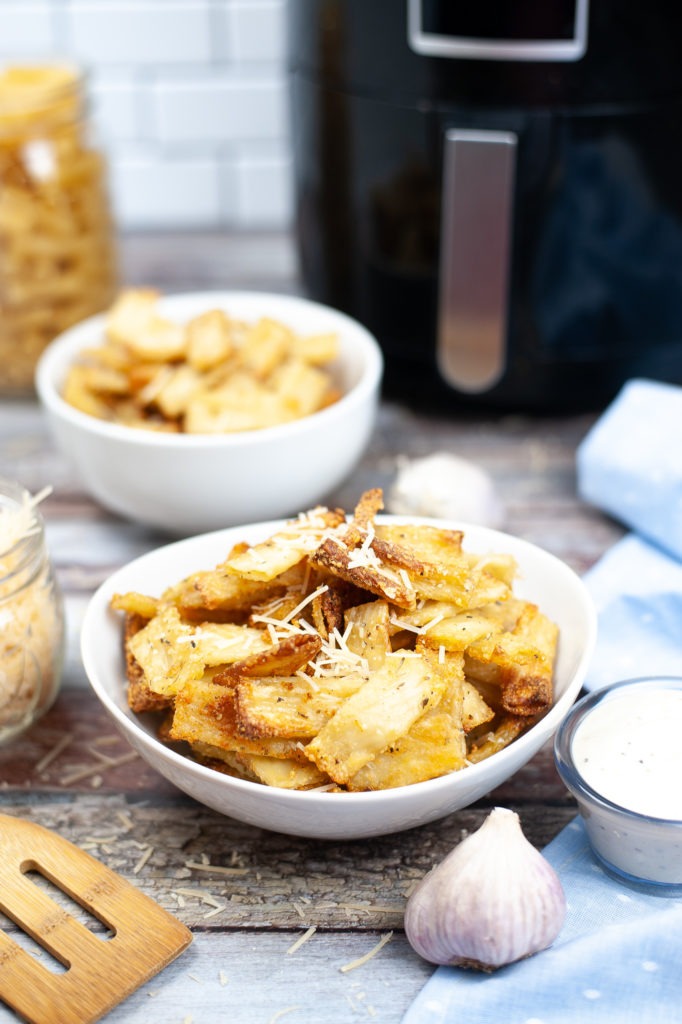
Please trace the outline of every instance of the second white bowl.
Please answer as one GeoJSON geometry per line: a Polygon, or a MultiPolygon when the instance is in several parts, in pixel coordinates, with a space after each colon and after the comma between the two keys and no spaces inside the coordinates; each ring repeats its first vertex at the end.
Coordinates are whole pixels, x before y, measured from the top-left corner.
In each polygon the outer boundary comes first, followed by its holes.
{"type": "Polygon", "coordinates": [[[62,398],[61,390],[69,366],[82,349],[102,342],[105,316],[91,318],[65,332],[47,347],[36,370],[36,389],[58,446],[73,462],[85,486],[96,500],[113,512],[181,536],[291,514],[320,502],[354,469],[368,442],[374,425],[383,368],[382,354],[376,340],[362,325],[336,310],[299,297],[255,292],[207,292],[162,297],[159,306],[161,314],[182,322],[214,307],[250,322],[267,315],[304,334],[335,332],[339,340],[339,357],[330,370],[344,395],[335,404],[302,419],[282,425],[235,434],[213,435],[165,434],[105,422],[75,409],[62,398]]]}

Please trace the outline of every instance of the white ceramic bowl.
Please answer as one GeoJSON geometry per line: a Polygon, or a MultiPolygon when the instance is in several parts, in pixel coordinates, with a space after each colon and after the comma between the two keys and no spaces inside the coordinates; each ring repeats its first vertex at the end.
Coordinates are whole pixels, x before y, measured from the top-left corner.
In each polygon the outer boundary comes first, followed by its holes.
{"type": "Polygon", "coordinates": [[[253,541],[268,537],[280,524],[266,523],[220,531],[171,544],[136,559],[106,580],[90,601],[83,621],[81,647],[84,666],[94,691],[126,737],[143,758],[180,789],[215,810],[242,821],[274,831],[323,839],[349,839],[391,833],[430,822],[472,803],[506,780],[528,761],[552,735],[579,692],[596,638],[596,614],[585,586],[575,573],[561,561],[530,543],[484,527],[409,517],[379,517],[378,521],[425,522],[465,530],[465,548],[474,552],[504,551],[516,556],[520,571],[516,594],[534,600],[561,628],[556,671],[556,700],[548,714],[524,735],[487,760],[447,776],[391,790],[360,793],[322,793],[287,791],[236,779],[195,763],[156,740],[153,723],[133,714],[127,706],[121,616],[108,608],[113,593],[134,590],[156,595],[171,584],[197,570],[213,568],[236,541],[253,541]]]}
{"type": "Polygon", "coordinates": [[[192,435],[164,434],[103,422],[70,406],[59,394],[68,368],[79,351],[102,341],[104,316],[91,318],[65,332],[47,347],[36,370],[36,389],[58,447],[73,461],[86,489],[105,507],[123,516],[181,536],[293,514],[322,500],[352,471],[369,441],[375,418],[383,366],[381,352],[375,338],[355,320],[328,307],[294,296],[249,292],[210,292],[166,296],[160,300],[160,312],[181,322],[213,307],[252,322],[267,315],[303,333],[337,332],[341,352],[331,371],[344,396],[330,407],[294,422],[260,430],[224,435],[192,435]]]}

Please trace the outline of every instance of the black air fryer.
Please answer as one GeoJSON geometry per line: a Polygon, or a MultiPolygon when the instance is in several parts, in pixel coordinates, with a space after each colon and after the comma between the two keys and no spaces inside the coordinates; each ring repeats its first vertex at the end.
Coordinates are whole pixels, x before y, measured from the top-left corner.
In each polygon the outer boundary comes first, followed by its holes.
{"type": "Polygon", "coordinates": [[[573,411],[602,408],[630,376],[647,376],[682,384],[682,5],[653,0],[475,0],[290,0],[288,12],[298,240],[303,281],[310,295],[357,317],[378,336],[386,357],[387,394],[455,409],[478,406],[523,411],[573,411]]]}

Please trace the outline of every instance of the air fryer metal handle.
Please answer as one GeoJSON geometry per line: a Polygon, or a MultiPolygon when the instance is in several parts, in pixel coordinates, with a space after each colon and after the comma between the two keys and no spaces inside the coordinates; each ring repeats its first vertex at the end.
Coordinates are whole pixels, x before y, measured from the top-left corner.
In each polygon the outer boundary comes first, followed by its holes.
{"type": "Polygon", "coordinates": [[[505,368],[514,184],[517,136],[511,132],[451,129],[445,134],[442,198],[437,357],[440,373],[447,382],[462,392],[481,393],[493,387],[503,376],[505,368]]]}

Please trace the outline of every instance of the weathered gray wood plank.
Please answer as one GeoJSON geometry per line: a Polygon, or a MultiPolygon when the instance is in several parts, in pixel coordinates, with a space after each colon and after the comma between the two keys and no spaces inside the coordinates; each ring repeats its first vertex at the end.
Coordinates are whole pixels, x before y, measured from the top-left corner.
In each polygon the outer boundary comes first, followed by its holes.
{"type": "MultiPolygon", "coordinates": [[[[49,828],[90,852],[178,915],[188,926],[238,929],[320,927],[363,930],[401,928],[405,902],[414,884],[468,833],[481,826],[491,804],[483,801],[433,824],[392,836],[341,843],[323,843],[260,830],[224,817],[182,796],[146,794],[141,798],[94,794],[13,797],[6,792],[1,794],[0,809],[49,828]]],[[[530,841],[543,845],[576,814],[569,800],[555,805],[511,804],[518,810],[530,841]]]]}
{"type": "MultiPolygon", "coordinates": [[[[263,931],[256,934],[213,932],[196,934],[192,945],[176,961],[107,1015],[107,1024],[276,1024],[350,1024],[365,1021],[380,1024],[396,1024],[434,969],[411,951],[402,933],[394,933],[389,942],[365,965],[346,971],[341,969],[371,951],[386,933],[317,932],[294,953],[287,952],[305,929],[294,932],[263,931]]],[[[16,1024],[17,1018],[0,1003],[0,1023],[16,1024]]]]}

